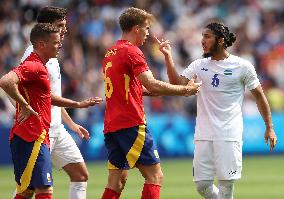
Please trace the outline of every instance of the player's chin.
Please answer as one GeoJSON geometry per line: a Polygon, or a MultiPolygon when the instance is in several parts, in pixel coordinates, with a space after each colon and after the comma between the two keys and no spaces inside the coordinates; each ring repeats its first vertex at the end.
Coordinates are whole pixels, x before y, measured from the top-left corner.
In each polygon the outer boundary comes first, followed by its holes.
{"type": "Polygon", "coordinates": [[[204,50],[203,55],[203,57],[206,58],[211,57],[213,55],[209,52],[205,52],[204,50]]]}
{"type": "Polygon", "coordinates": [[[53,58],[57,58],[59,53],[58,51],[57,53],[56,53],[51,57],[53,58]]]}

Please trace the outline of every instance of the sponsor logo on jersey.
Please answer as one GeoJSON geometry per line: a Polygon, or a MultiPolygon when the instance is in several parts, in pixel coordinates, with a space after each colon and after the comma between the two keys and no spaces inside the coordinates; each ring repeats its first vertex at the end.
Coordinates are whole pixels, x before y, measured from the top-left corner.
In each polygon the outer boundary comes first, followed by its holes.
{"type": "Polygon", "coordinates": [[[224,72],[224,75],[232,75],[232,70],[228,69],[227,68],[224,72]]]}
{"type": "Polygon", "coordinates": [[[208,71],[208,69],[203,67],[201,70],[208,71]]]}

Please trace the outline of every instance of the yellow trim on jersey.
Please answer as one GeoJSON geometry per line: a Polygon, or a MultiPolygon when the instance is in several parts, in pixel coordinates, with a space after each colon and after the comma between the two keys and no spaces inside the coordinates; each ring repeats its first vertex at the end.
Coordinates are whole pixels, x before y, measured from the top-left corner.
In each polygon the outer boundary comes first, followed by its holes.
{"type": "Polygon", "coordinates": [[[38,156],[40,149],[41,145],[43,142],[46,136],[46,131],[44,130],[39,137],[34,143],[34,145],[32,151],[32,152],[27,163],[27,165],[21,177],[20,182],[21,185],[17,185],[17,193],[21,193],[25,191],[28,187],[30,183],[32,177],[32,173],[38,156]]]}
{"type": "Polygon", "coordinates": [[[145,139],[145,132],[146,126],[144,125],[139,125],[138,135],[134,143],[126,156],[126,158],[131,169],[132,168],[135,166],[135,165],[138,159],[139,158],[144,145],[145,139]]]}
{"type": "Polygon", "coordinates": [[[114,165],[112,163],[111,164],[109,160],[108,163],[108,168],[109,170],[120,169],[118,168],[114,165]]]}

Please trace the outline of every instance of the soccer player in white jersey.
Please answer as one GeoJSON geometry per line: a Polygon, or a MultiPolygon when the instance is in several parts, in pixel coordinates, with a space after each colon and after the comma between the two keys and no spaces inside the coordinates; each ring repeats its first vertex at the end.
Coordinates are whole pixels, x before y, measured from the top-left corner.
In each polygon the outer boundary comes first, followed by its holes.
{"type": "MultiPolygon", "coordinates": [[[[89,139],[89,132],[81,126],[73,122],[65,109],[57,106],[52,106],[51,111],[51,121],[49,135],[50,133],[50,149],[53,165],[58,169],[62,169],[69,175],[71,183],[69,189],[69,199],[86,199],[86,192],[88,176],[88,171],[83,158],[75,142],[69,133],[67,132],[62,123],[62,118],[69,128],[76,133],[82,138],[89,139]]],[[[61,97],[61,77],[59,63],[56,57],[46,63],[50,79],[52,93],[64,102],[63,106],[74,108],[85,108],[99,103],[103,100],[98,97],[92,98],[79,102],[64,98],[61,97]]],[[[67,31],[66,26],[66,17],[67,11],[65,8],[61,8],[48,6],[43,8],[40,10],[37,18],[37,22],[42,23],[50,23],[59,28],[61,39],[63,41],[64,35],[67,31]]],[[[22,59],[23,61],[33,50],[33,46],[29,46],[26,50],[22,59]]],[[[57,105],[62,106],[62,103],[57,105]]]]}
{"type": "MultiPolygon", "coordinates": [[[[205,28],[202,34],[202,45],[205,58],[195,60],[179,75],[174,67],[173,63],[167,66],[167,71],[170,82],[174,84],[186,85],[193,76],[197,74],[197,80],[203,82],[200,91],[197,95],[197,115],[194,139],[195,143],[193,166],[193,177],[198,193],[203,197],[207,199],[233,199],[234,181],[241,178],[242,162],[242,138],[243,128],[242,105],[244,95],[245,87],[250,90],[255,99],[258,108],[266,126],[264,137],[266,143],[270,142],[270,150],[272,150],[276,144],[277,140],[273,127],[270,109],[269,105],[265,96],[253,65],[247,61],[231,54],[226,50],[236,39],[235,35],[229,31],[228,27],[220,23],[210,23],[205,28]],[[215,176],[218,180],[218,188],[213,183],[215,176]]],[[[170,50],[170,46],[166,47],[170,50]]]]}

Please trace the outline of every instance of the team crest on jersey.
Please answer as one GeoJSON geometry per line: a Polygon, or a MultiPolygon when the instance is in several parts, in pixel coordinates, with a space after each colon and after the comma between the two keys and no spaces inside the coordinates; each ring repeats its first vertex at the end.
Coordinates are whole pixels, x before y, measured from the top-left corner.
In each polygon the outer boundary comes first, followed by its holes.
{"type": "Polygon", "coordinates": [[[232,70],[228,69],[227,68],[224,72],[224,75],[232,75],[232,70]]]}

